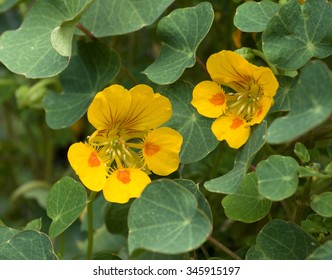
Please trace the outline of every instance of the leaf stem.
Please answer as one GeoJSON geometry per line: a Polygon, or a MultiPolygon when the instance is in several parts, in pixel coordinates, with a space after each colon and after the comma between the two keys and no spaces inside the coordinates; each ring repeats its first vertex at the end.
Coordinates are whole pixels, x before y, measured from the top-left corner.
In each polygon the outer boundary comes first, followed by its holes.
{"type": "Polygon", "coordinates": [[[89,199],[87,204],[87,208],[88,226],[88,244],[87,248],[86,259],[89,260],[92,258],[93,244],[93,221],[93,205],[97,192],[93,192],[93,190],[90,194],[89,199]]]}
{"type": "Polygon", "coordinates": [[[217,240],[211,236],[207,239],[212,243],[218,248],[233,258],[237,260],[242,260],[242,258],[225,246],[217,240]]]}
{"type": "Polygon", "coordinates": [[[295,219],[295,223],[298,224],[300,223],[304,210],[306,206],[307,201],[308,201],[311,189],[312,177],[309,177],[304,187],[303,193],[302,196],[300,205],[296,212],[295,219]]]}

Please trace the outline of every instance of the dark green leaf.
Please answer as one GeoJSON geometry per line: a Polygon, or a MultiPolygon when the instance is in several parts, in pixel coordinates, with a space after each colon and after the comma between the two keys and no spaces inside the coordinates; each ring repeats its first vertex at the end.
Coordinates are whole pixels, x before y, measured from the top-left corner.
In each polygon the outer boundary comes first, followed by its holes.
{"type": "Polygon", "coordinates": [[[264,0],[260,2],[249,1],[243,4],[238,7],[234,19],[234,25],[241,30],[245,32],[261,32],[265,30],[266,26],[271,18],[276,14],[280,7],[280,5],[276,3],[269,0],[264,0]]]}
{"type": "Polygon", "coordinates": [[[277,144],[291,141],[309,131],[326,120],[332,111],[332,100],[330,90],[332,87],[332,80],[330,71],[321,61],[312,61],[305,66],[301,72],[300,76],[290,97],[290,103],[291,109],[288,115],[276,119],[269,127],[266,139],[269,143],[277,144]]]}
{"type": "Polygon", "coordinates": [[[254,259],[286,260],[303,260],[307,258],[319,245],[317,241],[298,226],[281,220],[273,220],[264,226],[256,238],[256,245],[250,248],[245,258],[250,260],[254,259]]]}
{"type": "Polygon", "coordinates": [[[213,192],[229,194],[235,193],[240,186],[241,183],[253,158],[265,143],[265,137],[267,125],[265,121],[263,123],[256,127],[252,130],[251,135],[248,141],[242,149],[237,153],[233,169],[226,174],[220,177],[207,181],[204,185],[207,190],[213,192]]]}
{"type": "Polygon", "coordinates": [[[196,109],[189,104],[191,103],[193,86],[191,84],[181,81],[180,81],[172,85],[168,86],[163,90],[162,88],[162,93],[169,98],[172,104],[173,113],[172,118],[164,125],[174,128],[183,136],[183,142],[180,153],[181,162],[185,164],[201,160],[203,158],[209,153],[216,148],[219,142],[211,131],[212,119],[206,118],[197,113],[196,109]]]}
{"type": "Polygon", "coordinates": [[[293,88],[295,83],[297,79],[286,76],[277,76],[277,78],[279,85],[276,95],[274,98],[274,104],[270,110],[270,114],[271,112],[284,111],[289,111],[290,109],[290,96],[292,93],[293,88]]]}
{"type": "Polygon", "coordinates": [[[43,233],[31,230],[23,231],[18,233],[5,243],[0,244],[0,259],[3,260],[53,260],[57,259],[57,258],[53,250],[52,244],[48,237],[43,233]]]}
{"type": "Polygon", "coordinates": [[[267,25],[262,37],[262,44],[264,53],[271,62],[281,69],[291,70],[295,70],[306,64],[312,57],[323,58],[329,56],[332,52],[331,42],[332,38],[332,3],[325,0],[306,0],[303,5],[297,0],[290,0],[280,8],[278,13],[271,19],[267,25]]]}
{"type": "Polygon", "coordinates": [[[129,210],[132,201],[128,202],[130,203],[123,204],[119,204],[115,203],[109,204],[106,210],[105,215],[105,224],[109,232],[115,234],[122,234],[127,235],[128,231],[128,224],[127,226],[128,214],[129,210]]]}
{"type": "Polygon", "coordinates": [[[266,199],[258,193],[257,186],[257,179],[255,173],[250,173],[245,176],[240,186],[236,193],[226,196],[222,201],[222,206],[224,207],[226,216],[230,219],[248,223],[256,222],[266,216],[270,209],[272,202],[266,199]]]}
{"type": "Polygon", "coordinates": [[[89,8],[80,21],[83,25],[86,28],[97,37],[104,37],[106,36],[123,34],[133,32],[153,23],[174,0],[120,0],[96,0],[94,4],[89,8]]]}
{"type": "Polygon", "coordinates": [[[152,182],[143,192],[140,198],[134,201],[130,209],[128,218],[129,236],[128,242],[129,252],[131,253],[138,249],[144,249],[155,252],[167,254],[178,254],[190,251],[200,246],[207,238],[211,232],[212,228],[211,221],[199,204],[194,194],[185,187],[186,183],[184,184],[180,181],[173,181],[165,179],[152,182]]]}
{"type": "Polygon", "coordinates": [[[56,129],[67,127],[71,125],[81,117],[86,111],[94,96],[101,90],[116,76],[120,68],[120,63],[118,55],[114,51],[103,45],[97,42],[89,43],[85,43],[79,40],[78,45],[78,55],[73,57],[67,69],[62,73],[60,77],[64,92],[62,95],[54,93],[49,93],[44,100],[46,115],[46,121],[51,128],[56,129]]]}
{"type": "Polygon", "coordinates": [[[47,205],[47,214],[52,220],[49,230],[49,236],[53,238],[59,235],[66,229],[77,219],[84,209],[86,205],[87,200],[86,191],[82,184],[69,177],[64,177],[53,185],[49,194],[47,205]]]}
{"type": "Polygon", "coordinates": [[[257,166],[256,173],[258,181],[258,190],[261,195],[270,200],[275,201],[279,201],[289,197],[295,193],[297,189],[298,185],[297,169],[298,165],[297,161],[291,157],[286,157],[278,155],[272,155],[267,159],[260,162],[257,166]]]}
{"type": "Polygon", "coordinates": [[[144,72],[150,80],[158,84],[170,84],[176,81],[181,76],[185,69],[194,65],[196,60],[195,57],[196,50],[208,32],[212,24],[214,15],[213,9],[211,4],[207,2],[203,2],[194,7],[179,9],[177,9],[161,20],[158,25],[157,32],[158,36],[162,42],[162,46],[160,55],[154,63],[144,70],[144,72]]]}

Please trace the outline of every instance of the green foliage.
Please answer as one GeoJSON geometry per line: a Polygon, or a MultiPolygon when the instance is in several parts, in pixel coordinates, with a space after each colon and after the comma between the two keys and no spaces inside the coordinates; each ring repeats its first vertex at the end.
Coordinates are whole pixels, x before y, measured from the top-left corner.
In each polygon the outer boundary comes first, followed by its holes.
{"type": "Polygon", "coordinates": [[[49,230],[49,236],[53,238],[59,235],[73,223],[78,217],[86,206],[86,193],[85,189],[82,184],[76,181],[69,177],[64,177],[56,183],[53,186],[48,197],[47,206],[47,214],[52,220],[49,230]]]}
{"type": "MultiPolygon", "coordinates": [[[[45,260],[70,259],[119,260],[213,259],[324,260],[332,259],[332,194],[331,189],[332,167],[332,77],[331,73],[332,35],[332,2],[325,0],[246,1],[130,0],[5,0],[0,2],[0,174],[0,259],[45,260]],[[150,173],[151,182],[139,197],[124,204],[111,203],[105,200],[103,193],[91,192],[87,200],[87,190],[80,182],[67,160],[68,147],[75,142],[85,142],[94,130],[85,117],[89,106],[97,93],[115,83],[129,89],[139,84],[146,84],[169,99],[172,105],[172,116],[164,125],[179,132],[183,138],[178,169],[166,177],[150,173]],[[280,83],[272,106],[263,122],[252,126],[248,142],[238,150],[230,148],[224,140],[221,144],[210,129],[215,119],[203,117],[191,104],[193,88],[199,83],[211,79],[205,64],[211,55],[225,49],[238,53],[257,66],[269,67],[280,83]]],[[[134,150],[142,145],[136,138],[130,140],[134,150]]],[[[237,96],[235,90],[224,87],[230,98],[237,96]]],[[[252,107],[237,109],[249,113],[252,107]]]]}
{"type": "Polygon", "coordinates": [[[278,68],[288,70],[295,70],[303,66],[313,57],[323,58],[329,56],[332,52],[331,48],[332,30],[332,7],[330,2],[323,0],[306,0],[303,5],[296,0],[290,0],[280,8],[278,12],[268,23],[262,37],[262,41],[263,51],[270,61],[275,64],[278,68]]]}
{"type": "Polygon", "coordinates": [[[192,67],[195,63],[195,59],[196,49],[208,32],[211,26],[213,19],[213,10],[211,4],[207,2],[204,2],[193,8],[178,9],[165,17],[159,22],[157,32],[158,36],[162,42],[162,47],[158,59],[146,69],[144,71],[150,80],[159,84],[170,84],[176,81],[183,73],[186,67],[192,67]]]}
{"type": "Polygon", "coordinates": [[[193,182],[180,180],[175,181],[165,180],[159,180],[151,183],[142,194],[140,198],[134,201],[130,209],[128,219],[129,235],[128,240],[129,252],[131,253],[138,249],[145,249],[160,253],[177,254],[189,251],[198,247],[205,241],[211,232],[212,228],[211,214],[207,202],[197,190],[197,188],[193,182]]]}
{"type": "Polygon", "coordinates": [[[273,220],[264,226],[258,235],[256,241],[256,245],[250,248],[246,255],[246,259],[261,259],[267,260],[271,259],[276,260],[302,260],[309,256],[319,245],[316,240],[296,225],[280,220],[273,220]]]}
{"type": "Polygon", "coordinates": [[[234,18],[234,23],[236,27],[245,32],[261,32],[265,30],[268,23],[272,17],[276,14],[279,9],[280,5],[276,3],[269,0],[264,0],[260,2],[255,2],[251,1],[247,2],[240,6],[238,8],[234,18]]]}
{"type": "Polygon", "coordinates": [[[236,193],[226,196],[222,201],[222,206],[224,207],[226,216],[231,219],[243,222],[250,223],[255,222],[265,217],[269,211],[272,204],[272,202],[260,195],[258,191],[257,184],[257,179],[255,173],[248,173],[244,178],[239,188],[236,193]]]}
{"type": "Polygon", "coordinates": [[[290,112],[286,116],[278,118],[270,125],[266,138],[267,142],[275,144],[291,141],[304,134],[326,120],[332,111],[332,101],[329,90],[332,86],[331,73],[323,63],[318,61],[310,62],[303,68],[295,86],[290,93],[290,112]]]}
{"type": "Polygon", "coordinates": [[[52,246],[51,240],[43,233],[32,230],[17,231],[7,227],[1,225],[0,229],[1,235],[0,246],[0,259],[5,260],[53,260],[57,259],[52,246]]]}
{"type": "Polygon", "coordinates": [[[279,201],[289,197],[294,194],[297,188],[298,184],[297,170],[298,164],[293,158],[289,157],[285,157],[277,155],[272,155],[267,159],[260,162],[257,166],[256,172],[258,180],[258,190],[261,195],[273,201],[279,201]]]}

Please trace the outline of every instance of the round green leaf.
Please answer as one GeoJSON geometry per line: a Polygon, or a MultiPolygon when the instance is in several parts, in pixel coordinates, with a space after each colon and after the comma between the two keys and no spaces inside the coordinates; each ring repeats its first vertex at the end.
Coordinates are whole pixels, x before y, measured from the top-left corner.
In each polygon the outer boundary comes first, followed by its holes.
{"type": "MultiPolygon", "coordinates": [[[[205,212],[204,207],[201,207],[195,195],[185,187],[186,183],[172,181],[167,179],[154,181],[145,189],[140,198],[133,202],[129,212],[128,221],[129,232],[128,245],[130,254],[139,249],[145,249],[154,252],[169,254],[177,254],[187,252],[200,246],[207,238],[210,234],[212,229],[212,222],[205,212]]],[[[191,184],[196,185],[192,182],[191,184]]]]}
{"type": "Polygon", "coordinates": [[[324,217],[332,217],[332,192],[325,192],[319,195],[314,195],[311,197],[311,201],[310,205],[313,210],[318,214],[324,217]]]}
{"type": "Polygon", "coordinates": [[[238,28],[244,32],[260,32],[264,31],[267,24],[272,17],[276,14],[279,9],[280,5],[276,3],[269,0],[264,0],[260,2],[249,1],[241,5],[237,8],[236,13],[234,17],[234,25],[238,28]]]}
{"type": "Polygon", "coordinates": [[[67,127],[71,125],[81,117],[86,111],[92,100],[97,93],[104,88],[106,84],[116,76],[120,68],[120,59],[116,52],[104,45],[98,42],[86,43],[80,40],[78,43],[78,54],[74,56],[66,70],[61,73],[60,77],[64,92],[62,95],[52,92],[46,95],[44,102],[46,114],[46,122],[51,128],[56,129],[67,127]]]}
{"type": "Polygon", "coordinates": [[[283,111],[289,111],[290,109],[290,95],[292,92],[295,83],[296,83],[297,79],[286,76],[277,76],[277,78],[279,85],[276,95],[274,98],[274,104],[270,110],[270,113],[274,112],[283,111]]]}
{"type": "Polygon", "coordinates": [[[224,207],[226,216],[231,219],[247,223],[252,223],[257,221],[261,219],[266,216],[270,209],[272,202],[266,199],[259,194],[257,188],[257,179],[255,173],[250,173],[245,176],[239,188],[235,194],[227,195],[222,201],[222,206],[224,207]]]}
{"type": "Polygon", "coordinates": [[[290,157],[286,157],[278,155],[272,155],[266,160],[260,162],[257,166],[256,173],[258,181],[258,190],[261,195],[273,201],[279,201],[289,197],[295,193],[297,189],[298,183],[297,170],[298,164],[296,160],[290,157]]]}
{"type": "Polygon", "coordinates": [[[80,21],[84,27],[97,37],[104,37],[106,36],[123,34],[133,32],[153,23],[174,0],[120,0],[95,0],[95,2],[82,17],[80,21]]]}
{"type": "MultiPolygon", "coordinates": [[[[42,78],[56,75],[65,69],[69,62],[68,49],[71,49],[71,39],[55,43],[57,41],[54,37],[53,43],[59,46],[62,42],[68,45],[60,47],[68,51],[59,53],[52,47],[51,40],[51,35],[52,31],[66,21],[75,19],[82,11],[89,0],[66,1],[64,0],[44,0],[37,2],[25,17],[23,23],[19,29],[3,33],[0,39],[0,60],[7,68],[13,72],[24,75],[29,78],[42,78]]],[[[73,24],[70,28],[74,28],[73,24]]]]}
{"type": "Polygon", "coordinates": [[[326,120],[332,112],[332,101],[331,94],[332,82],[331,73],[324,63],[317,61],[311,61],[302,70],[295,87],[291,89],[290,100],[290,112],[285,116],[276,119],[269,127],[266,139],[268,143],[276,144],[291,141],[309,131],[326,120]]]}
{"type": "Polygon", "coordinates": [[[5,243],[12,238],[21,231],[4,226],[0,226],[0,244],[1,246],[4,242],[5,243]]]}
{"type": "Polygon", "coordinates": [[[257,259],[280,260],[305,260],[319,245],[317,241],[298,226],[281,220],[273,220],[264,226],[256,238],[256,245],[250,248],[246,255],[246,259],[253,260],[257,259]]]}
{"type": "Polygon", "coordinates": [[[280,8],[277,14],[268,23],[262,37],[262,44],[263,50],[268,59],[278,67],[282,69],[291,70],[295,70],[306,64],[312,57],[323,58],[329,56],[332,52],[331,44],[332,36],[332,4],[325,0],[307,0],[302,4],[297,0],[290,0],[280,8]]]}
{"type": "Polygon", "coordinates": [[[332,240],[330,240],[328,241],[316,249],[308,258],[310,260],[332,260],[332,240]]]}
{"type": "Polygon", "coordinates": [[[56,260],[57,258],[53,250],[52,244],[49,238],[43,233],[31,230],[27,230],[16,234],[11,239],[4,243],[0,244],[0,259],[3,260],[56,260]]]}
{"type": "Polygon", "coordinates": [[[233,169],[226,174],[217,178],[210,180],[205,182],[204,186],[208,191],[220,193],[231,194],[235,193],[240,186],[241,183],[253,158],[260,149],[261,149],[265,142],[265,137],[267,125],[264,120],[260,125],[255,127],[252,131],[250,137],[248,141],[245,145],[237,154],[235,160],[233,169]]]}
{"type": "Polygon", "coordinates": [[[167,16],[160,20],[157,29],[158,36],[162,42],[162,46],[160,55],[154,63],[144,70],[144,72],[150,80],[158,84],[170,84],[176,81],[182,74],[186,68],[191,67],[195,64],[195,54],[197,48],[208,32],[212,24],[214,16],[212,5],[207,2],[203,2],[194,7],[179,9],[175,10],[167,16]]]}
{"type": "Polygon", "coordinates": [[[176,129],[183,137],[183,142],[180,153],[181,162],[185,164],[198,161],[205,157],[209,153],[216,148],[219,142],[212,132],[211,127],[213,120],[208,118],[206,118],[197,113],[196,109],[189,104],[191,103],[193,86],[191,84],[181,81],[161,89],[163,95],[167,96],[170,100],[172,104],[172,109],[173,113],[172,118],[164,125],[176,129]]]}
{"type": "Polygon", "coordinates": [[[69,177],[64,177],[54,184],[51,189],[49,195],[47,202],[47,214],[52,220],[49,230],[49,236],[53,238],[59,235],[66,229],[77,219],[84,209],[86,205],[87,200],[86,191],[82,184],[69,177]]]}

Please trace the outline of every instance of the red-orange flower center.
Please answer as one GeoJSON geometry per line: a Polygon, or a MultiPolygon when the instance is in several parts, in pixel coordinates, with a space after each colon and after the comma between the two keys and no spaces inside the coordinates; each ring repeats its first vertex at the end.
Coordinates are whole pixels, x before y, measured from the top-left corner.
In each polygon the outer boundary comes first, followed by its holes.
{"type": "Polygon", "coordinates": [[[241,126],[244,122],[244,121],[238,118],[234,118],[236,119],[233,119],[233,121],[230,127],[231,129],[235,129],[241,126]]]}
{"type": "Polygon", "coordinates": [[[224,104],[225,102],[225,95],[221,92],[214,94],[209,100],[210,103],[216,106],[219,106],[224,104]]]}
{"type": "Polygon", "coordinates": [[[88,160],[88,165],[91,167],[97,167],[101,164],[96,152],[91,152],[91,153],[88,160]]]}
{"type": "Polygon", "coordinates": [[[145,148],[144,150],[146,155],[148,156],[152,156],[160,151],[161,147],[151,142],[147,142],[146,144],[145,142],[145,148]]]}
{"type": "Polygon", "coordinates": [[[123,183],[124,184],[128,184],[130,181],[131,180],[130,175],[130,171],[128,170],[118,170],[116,175],[117,179],[123,183]]]}

